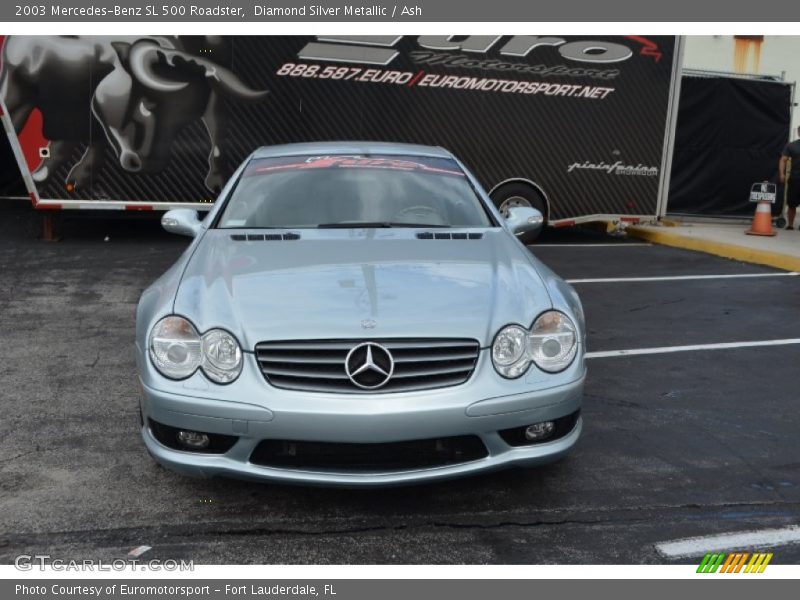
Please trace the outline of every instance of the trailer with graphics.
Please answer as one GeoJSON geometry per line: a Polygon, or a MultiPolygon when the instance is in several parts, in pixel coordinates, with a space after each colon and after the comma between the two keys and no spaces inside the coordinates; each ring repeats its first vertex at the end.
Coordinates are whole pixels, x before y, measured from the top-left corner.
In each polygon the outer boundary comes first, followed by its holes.
{"type": "Polygon", "coordinates": [[[444,36],[139,36],[133,37],[65,36],[9,36],[3,40],[0,94],[3,122],[33,205],[40,209],[104,209],[163,210],[176,207],[208,208],[237,165],[257,146],[320,140],[376,140],[441,145],[454,152],[478,177],[501,211],[518,204],[538,207],[552,227],[596,220],[634,221],[660,216],[665,209],[680,73],[681,38],[669,36],[444,36]]]}

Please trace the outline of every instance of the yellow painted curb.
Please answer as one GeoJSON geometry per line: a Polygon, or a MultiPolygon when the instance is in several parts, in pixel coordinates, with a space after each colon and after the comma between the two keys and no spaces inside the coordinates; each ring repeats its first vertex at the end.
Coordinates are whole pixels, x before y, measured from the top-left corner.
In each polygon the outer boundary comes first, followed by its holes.
{"type": "Polygon", "coordinates": [[[626,231],[629,236],[663,245],[703,252],[744,262],[770,266],[787,271],[800,272],[800,257],[739,246],[731,244],[687,237],[675,233],[636,226],[627,226],[626,231]]]}

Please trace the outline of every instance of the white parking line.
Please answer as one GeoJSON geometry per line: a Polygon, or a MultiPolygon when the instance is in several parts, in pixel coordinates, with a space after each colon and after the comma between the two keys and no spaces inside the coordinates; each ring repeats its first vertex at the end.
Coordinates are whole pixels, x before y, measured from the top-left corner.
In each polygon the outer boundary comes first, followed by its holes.
{"type": "Polygon", "coordinates": [[[702,556],[708,553],[718,552],[726,550],[746,550],[755,549],[800,543],[800,526],[791,526],[783,528],[758,530],[681,539],[654,544],[656,549],[663,557],[678,558],[697,556],[702,556]]]}
{"type": "Polygon", "coordinates": [[[651,277],[611,278],[568,279],[566,281],[571,284],[600,283],[635,282],[666,281],[691,280],[729,279],[740,278],[786,277],[798,276],[799,272],[779,272],[775,273],[728,274],[708,275],[661,276],[651,277]]]}
{"type": "Polygon", "coordinates": [[[625,356],[659,354],[666,353],[731,349],[742,348],[772,346],[793,345],[800,344],[800,338],[783,339],[709,344],[704,344],[660,347],[592,352],[587,352],[585,356],[586,359],[625,356]]]}
{"type": "Polygon", "coordinates": [[[608,247],[635,247],[652,246],[652,243],[608,243],[586,244],[576,244],[532,244],[528,246],[532,248],[549,247],[583,247],[587,248],[608,247]]]}

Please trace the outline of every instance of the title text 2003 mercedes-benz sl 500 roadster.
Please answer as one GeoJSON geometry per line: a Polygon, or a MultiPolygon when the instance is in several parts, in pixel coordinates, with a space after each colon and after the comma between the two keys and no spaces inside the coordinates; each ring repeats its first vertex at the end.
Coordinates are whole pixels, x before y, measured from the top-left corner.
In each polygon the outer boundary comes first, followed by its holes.
{"type": "Polygon", "coordinates": [[[153,458],[172,470],[196,476],[222,475],[290,482],[353,486],[392,485],[455,477],[512,466],[534,466],[563,456],[580,436],[585,343],[583,311],[576,292],[541,263],[515,238],[543,227],[541,212],[520,206],[501,216],[477,181],[455,157],[441,148],[396,144],[344,142],[269,146],[254,152],[236,172],[205,219],[188,209],[170,210],[161,221],[167,230],[195,237],[179,261],[143,293],[137,310],[136,351],[141,388],[142,437],[153,458]]]}

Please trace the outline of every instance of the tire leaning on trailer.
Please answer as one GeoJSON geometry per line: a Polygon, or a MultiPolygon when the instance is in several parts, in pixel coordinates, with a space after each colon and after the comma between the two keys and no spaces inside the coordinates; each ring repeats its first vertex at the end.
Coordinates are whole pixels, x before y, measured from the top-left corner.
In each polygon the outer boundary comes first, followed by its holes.
{"type": "MultiPolygon", "coordinates": [[[[517,206],[522,206],[535,208],[541,212],[545,220],[545,227],[547,223],[548,213],[548,204],[546,199],[542,192],[532,185],[522,182],[516,182],[504,183],[492,191],[490,197],[495,205],[504,217],[507,217],[508,209],[517,206]]],[[[540,232],[519,237],[524,244],[530,244],[534,242],[538,236],[540,232]]]]}

